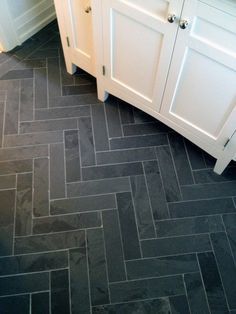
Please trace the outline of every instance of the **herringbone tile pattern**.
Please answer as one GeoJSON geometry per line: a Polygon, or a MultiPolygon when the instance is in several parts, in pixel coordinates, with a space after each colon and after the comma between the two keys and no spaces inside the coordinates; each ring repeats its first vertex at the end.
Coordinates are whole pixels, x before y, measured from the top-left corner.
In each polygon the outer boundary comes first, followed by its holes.
{"type": "Polygon", "coordinates": [[[236,313],[236,169],[233,163],[221,177],[212,172],[214,160],[202,151],[159,122],[127,104],[113,97],[104,104],[97,101],[95,80],[81,70],[74,77],[66,74],[56,23],[52,23],[18,49],[9,54],[0,54],[0,215],[0,314],[39,314],[158,313],[185,314],[236,313]]]}

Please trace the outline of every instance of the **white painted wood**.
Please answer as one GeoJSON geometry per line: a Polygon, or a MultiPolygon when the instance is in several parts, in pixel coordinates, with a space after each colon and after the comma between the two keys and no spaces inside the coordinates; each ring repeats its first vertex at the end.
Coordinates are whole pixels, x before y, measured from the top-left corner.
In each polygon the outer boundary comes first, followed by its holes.
{"type": "Polygon", "coordinates": [[[162,106],[161,113],[169,119],[198,136],[203,141],[213,146],[217,146],[222,149],[226,141],[234,132],[236,125],[236,112],[234,109],[236,106],[236,53],[235,49],[236,37],[236,17],[230,15],[196,0],[190,0],[185,3],[182,15],[182,19],[188,19],[190,23],[189,29],[179,30],[174,51],[162,106]],[[231,124],[229,121],[235,121],[231,124]]]}
{"type": "Polygon", "coordinates": [[[126,96],[127,101],[133,104],[140,104],[158,111],[160,106],[169,66],[178,26],[177,23],[170,24],[167,20],[168,13],[174,13],[179,17],[182,7],[182,1],[171,0],[169,1],[159,0],[151,1],[111,0],[102,0],[103,34],[104,64],[107,70],[103,82],[105,90],[111,93],[115,90],[119,90],[119,93],[126,96]]]}

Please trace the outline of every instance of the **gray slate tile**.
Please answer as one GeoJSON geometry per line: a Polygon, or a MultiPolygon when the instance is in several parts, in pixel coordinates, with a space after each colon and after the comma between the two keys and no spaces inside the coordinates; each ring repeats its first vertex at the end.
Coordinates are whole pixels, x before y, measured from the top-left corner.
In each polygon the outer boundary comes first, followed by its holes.
{"type": "Polygon", "coordinates": [[[51,98],[49,101],[49,107],[53,108],[56,107],[64,107],[81,106],[98,103],[100,103],[101,102],[97,99],[97,95],[94,91],[94,93],[92,93],[77,95],[57,96],[59,97],[51,98]]]}
{"type": "Polygon", "coordinates": [[[236,264],[236,213],[234,214],[227,214],[223,215],[223,219],[226,230],[230,244],[234,258],[236,264]]]}
{"type": "Polygon", "coordinates": [[[212,169],[208,169],[195,171],[193,172],[194,178],[196,184],[207,183],[221,182],[234,181],[236,180],[236,172],[234,167],[227,167],[224,172],[220,175],[217,174],[212,171],[212,169]]]}
{"type": "Polygon", "coordinates": [[[50,147],[50,198],[54,199],[59,198],[64,198],[65,196],[65,170],[64,149],[64,145],[62,144],[51,144],[50,147]]]}
{"type": "Polygon", "coordinates": [[[69,281],[68,270],[58,270],[56,271],[52,271],[50,275],[50,279],[51,301],[50,299],[51,305],[51,314],[70,314],[70,310],[69,291],[69,281]]]}
{"type": "Polygon", "coordinates": [[[124,136],[130,136],[141,135],[154,134],[163,133],[168,131],[168,127],[162,123],[157,120],[154,122],[143,123],[135,124],[131,124],[123,125],[123,128],[124,136]]]}
{"type": "Polygon", "coordinates": [[[46,314],[50,314],[50,305],[49,296],[49,292],[43,292],[39,293],[33,293],[31,297],[31,310],[33,314],[42,314],[40,313],[46,314]]]}
{"type": "Polygon", "coordinates": [[[20,81],[20,121],[28,121],[33,120],[33,106],[34,102],[33,97],[33,79],[25,79],[20,81]]]}
{"type": "Polygon", "coordinates": [[[33,70],[31,69],[25,69],[21,70],[17,69],[19,70],[11,70],[2,76],[1,77],[0,79],[3,80],[8,80],[21,79],[32,78],[33,76],[33,70]]]}
{"type": "Polygon", "coordinates": [[[116,98],[114,97],[109,96],[109,97],[106,103],[105,104],[105,109],[107,118],[107,122],[108,128],[109,138],[120,137],[122,136],[122,132],[121,121],[119,111],[118,103],[116,98]]]}
{"type": "Polygon", "coordinates": [[[49,98],[52,98],[63,95],[62,94],[60,77],[59,61],[59,58],[48,58],[47,61],[47,70],[48,88],[48,94],[49,98]]]}
{"type": "Polygon", "coordinates": [[[94,134],[95,148],[96,151],[102,151],[109,150],[109,144],[108,135],[107,124],[105,114],[104,105],[102,104],[95,104],[91,106],[92,116],[92,121],[94,134]]]}
{"type": "Polygon", "coordinates": [[[171,313],[174,314],[180,314],[184,313],[186,314],[190,314],[189,305],[188,306],[188,301],[185,295],[181,295],[179,296],[174,296],[169,298],[170,305],[171,309],[171,313]]]}
{"type": "Polygon", "coordinates": [[[80,141],[81,157],[81,166],[90,166],[95,165],[95,151],[94,140],[93,135],[91,117],[86,117],[88,118],[79,118],[79,137],[80,141]]]}
{"type": "Polygon", "coordinates": [[[37,109],[35,112],[35,120],[46,120],[53,119],[70,118],[81,117],[90,115],[90,110],[89,106],[83,105],[85,106],[77,106],[53,108],[43,109],[37,109]]]}
{"type": "Polygon", "coordinates": [[[17,134],[18,132],[18,115],[19,111],[20,91],[20,84],[18,80],[7,83],[9,84],[6,102],[5,117],[4,134],[17,134]]]}
{"type": "Polygon", "coordinates": [[[0,189],[12,189],[16,188],[16,176],[14,175],[1,175],[0,178],[0,189]]]}
{"type": "Polygon", "coordinates": [[[22,160],[10,161],[0,162],[0,175],[5,175],[18,173],[23,172],[28,172],[32,171],[32,160],[30,159],[24,159],[26,160],[22,160]]]}
{"type": "Polygon", "coordinates": [[[78,181],[81,179],[80,160],[80,149],[78,135],[78,130],[72,130],[70,131],[65,131],[64,135],[65,145],[65,153],[66,173],[66,181],[69,182],[73,182],[78,181]]]}
{"type": "Polygon", "coordinates": [[[0,161],[3,161],[20,160],[48,156],[48,146],[46,145],[41,145],[39,146],[25,147],[9,148],[5,148],[0,150],[0,161]]]}
{"type": "Polygon", "coordinates": [[[96,85],[94,84],[84,84],[86,85],[67,86],[63,86],[62,89],[62,94],[63,96],[74,95],[78,95],[94,93],[96,92],[96,85]]]}
{"type": "Polygon", "coordinates": [[[42,121],[22,122],[20,128],[20,133],[26,133],[41,132],[52,131],[70,129],[76,129],[77,127],[77,120],[74,118],[70,118],[66,119],[50,120],[42,121]]]}
{"type": "Polygon", "coordinates": [[[9,297],[0,298],[0,310],[2,314],[9,314],[9,313],[13,314],[24,313],[29,313],[30,309],[30,296],[28,295],[17,295],[13,296],[7,296],[9,297]]]}
{"type": "Polygon", "coordinates": [[[35,108],[47,108],[48,104],[48,98],[47,76],[46,68],[36,68],[38,69],[34,69],[34,83],[35,85],[34,90],[35,108]]]}

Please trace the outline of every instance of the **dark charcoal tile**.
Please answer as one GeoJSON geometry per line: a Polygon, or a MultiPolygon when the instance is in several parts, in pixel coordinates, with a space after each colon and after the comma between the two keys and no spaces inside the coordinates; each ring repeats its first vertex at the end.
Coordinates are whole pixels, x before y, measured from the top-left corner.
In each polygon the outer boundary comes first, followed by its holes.
{"type": "Polygon", "coordinates": [[[169,255],[184,254],[195,252],[202,252],[211,250],[211,246],[209,236],[204,234],[205,235],[195,235],[189,236],[173,237],[161,239],[143,240],[141,243],[144,258],[145,257],[165,256],[169,255]]]}
{"type": "Polygon", "coordinates": [[[28,59],[32,59],[47,58],[51,58],[58,57],[58,49],[38,49],[28,57],[30,58],[28,59]]]}
{"type": "Polygon", "coordinates": [[[102,151],[109,150],[109,144],[106,118],[105,115],[104,105],[102,104],[91,105],[92,113],[92,122],[93,126],[94,134],[95,147],[96,151],[102,151]]]}
{"type": "Polygon", "coordinates": [[[4,108],[5,106],[3,101],[1,99],[0,101],[0,147],[2,147],[3,136],[3,132],[4,118],[4,108]]]}
{"type": "Polygon", "coordinates": [[[185,140],[187,151],[189,158],[191,166],[192,169],[194,170],[198,169],[202,169],[206,168],[206,166],[203,151],[198,147],[189,141],[185,139],[185,140]]]}
{"type": "Polygon", "coordinates": [[[39,218],[34,219],[33,224],[33,233],[36,234],[56,232],[58,232],[70,230],[83,229],[87,228],[100,227],[101,225],[101,220],[100,213],[98,212],[94,212],[90,213],[84,213],[68,215],[56,216],[45,217],[39,218]]]}
{"type": "Polygon", "coordinates": [[[162,123],[157,120],[154,122],[142,123],[136,124],[132,124],[124,125],[123,128],[124,136],[145,135],[150,134],[154,134],[163,133],[168,131],[168,127],[166,126],[162,123]]]}
{"type": "Polygon", "coordinates": [[[78,73],[78,72],[74,74],[74,84],[77,85],[82,85],[96,83],[96,81],[95,77],[89,74],[84,71],[84,73],[78,73]]]}
{"type": "Polygon", "coordinates": [[[122,241],[123,242],[124,254],[125,259],[136,259],[141,257],[140,247],[137,228],[132,198],[131,193],[126,192],[128,193],[118,193],[117,196],[117,203],[120,222],[122,241]]]}
{"type": "Polygon", "coordinates": [[[41,132],[52,131],[70,129],[76,129],[77,127],[77,121],[74,117],[69,119],[62,119],[54,120],[38,121],[26,122],[22,122],[20,128],[20,133],[28,133],[41,132]]]}
{"type": "Polygon", "coordinates": [[[28,159],[32,158],[43,157],[48,156],[48,146],[46,145],[40,145],[42,146],[28,147],[6,148],[0,150],[0,161],[8,161],[17,160],[28,159]]]}
{"type": "Polygon", "coordinates": [[[178,181],[176,175],[169,147],[165,146],[164,147],[160,147],[156,149],[158,159],[161,173],[163,181],[164,188],[166,196],[166,199],[168,202],[179,201],[181,200],[181,194],[178,181]]]}
{"type": "Polygon", "coordinates": [[[121,119],[121,123],[124,124],[134,123],[133,107],[129,104],[122,100],[118,99],[119,110],[120,112],[121,119]]]}
{"type": "Polygon", "coordinates": [[[95,152],[93,135],[91,117],[86,117],[88,118],[79,118],[79,136],[80,140],[81,158],[81,165],[84,166],[88,166],[95,165],[95,152]]]}
{"type": "Polygon", "coordinates": [[[36,254],[20,255],[8,257],[0,258],[0,276],[4,276],[23,273],[39,272],[54,269],[64,268],[68,266],[67,251],[61,251],[59,252],[55,252],[36,254]]]}
{"type": "Polygon", "coordinates": [[[66,181],[68,182],[72,182],[79,181],[81,178],[80,163],[80,149],[78,135],[78,130],[72,130],[70,131],[65,131],[64,135],[65,139],[65,152],[66,172],[66,181]]]}
{"type": "Polygon", "coordinates": [[[49,99],[50,103],[49,103],[51,108],[56,107],[63,107],[80,106],[92,104],[96,103],[100,103],[101,102],[97,99],[97,95],[94,91],[94,93],[92,93],[81,95],[77,95],[61,96],[49,99]]]}
{"type": "Polygon", "coordinates": [[[180,295],[182,296],[174,296],[169,298],[170,305],[171,309],[171,313],[174,314],[190,314],[189,305],[188,306],[188,301],[185,295],[180,295]]]}
{"type": "Polygon", "coordinates": [[[83,105],[85,106],[77,106],[56,108],[40,109],[36,110],[35,113],[35,120],[47,120],[52,119],[71,118],[78,117],[89,116],[90,114],[90,110],[89,106],[83,105]]]}
{"type": "Polygon", "coordinates": [[[33,205],[33,210],[34,216],[38,217],[39,216],[45,216],[49,215],[49,180],[48,176],[49,172],[49,162],[48,158],[39,158],[34,160],[34,184],[33,205]]]}
{"type": "Polygon", "coordinates": [[[62,142],[63,140],[63,135],[62,131],[53,131],[49,132],[46,132],[34,133],[15,135],[8,135],[4,137],[4,146],[7,147],[11,147],[24,146],[33,145],[46,144],[62,142]]]}
{"type": "Polygon", "coordinates": [[[106,257],[108,270],[108,274],[109,282],[121,281],[126,279],[124,260],[123,250],[121,236],[120,231],[118,214],[116,210],[111,210],[102,212],[102,217],[104,233],[105,247],[106,257]]]}
{"type": "Polygon", "coordinates": [[[19,104],[20,96],[19,81],[10,81],[9,84],[7,95],[6,104],[5,115],[4,135],[11,134],[17,134],[18,132],[18,120],[19,104]]]}
{"type": "Polygon", "coordinates": [[[154,223],[153,219],[152,212],[149,200],[149,197],[146,184],[144,175],[140,176],[134,176],[130,177],[131,183],[132,195],[134,203],[134,207],[136,215],[137,223],[139,234],[139,238],[142,239],[153,238],[156,236],[154,223]]]}
{"type": "Polygon", "coordinates": [[[91,229],[87,231],[87,242],[88,252],[89,274],[90,281],[91,301],[92,305],[98,305],[110,303],[109,298],[108,285],[106,267],[105,255],[104,248],[104,242],[102,229],[91,229]]]}
{"type": "Polygon", "coordinates": [[[17,296],[11,296],[0,298],[0,313],[3,314],[17,314],[21,313],[24,314],[28,314],[30,310],[30,299],[29,295],[21,295],[17,296]]]}
{"type": "Polygon", "coordinates": [[[31,304],[31,308],[32,314],[49,314],[50,312],[49,303],[50,305],[49,297],[49,293],[47,292],[43,292],[41,293],[36,293],[32,294],[31,304]]]}
{"type": "Polygon", "coordinates": [[[184,201],[185,200],[190,200],[205,199],[209,198],[226,197],[235,196],[236,194],[236,180],[231,182],[214,183],[208,184],[201,184],[181,187],[182,192],[184,201]]]}
{"type": "Polygon", "coordinates": [[[51,144],[50,147],[50,198],[52,199],[61,198],[65,197],[65,166],[64,153],[64,149],[63,144],[51,144]]]}
{"type": "Polygon", "coordinates": [[[199,270],[197,260],[195,254],[190,254],[188,255],[181,255],[165,257],[157,258],[143,259],[132,261],[126,262],[127,271],[128,279],[136,279],[145,278],[166,276],[187,273],[195,272],[199,270]]]}
{"type": "Polygon", "coordinates": [[[64,56],[62,51],[60,48],[59,55],[60,69],[60,73],[61,81],[62,85],[73,85],[74,83],[74,76],[73,76],[67,72],[65,63],[64,58],[64,56]]]}
{"type": "Polygon", "coordinates": [[[41,59],[36,59],[28,60],[30,59],[21,60],[21,62],[14,68],[17,69],[28,69],[41,68],[45,68],[46,66],[46,62],[45,58],[41,59]]]}
{"type": "Polygon", "coordinates": [[[148,160],[152,160],[156,158],[154,148],[140,148],[136,149],[131,149],[115,151],[102,152],[98,152],[97,155],[97,163],[98,165],[107,164],[111,164],[127,162],[131,162],[148,160]]]}
{"type": "Polygon", "coordinates": [[[49,98],[52,98],[63,95],[62,94],[60,78],[59,59],[60,58],[49,58],[47,59],[48,83],[48,90],[49,98]]]}
{"type": "Polygon", "coordinates": [[[110,284],[111,302],[114,303],[151,298],[156,298],[175,295],[184,294],[184,286],[182,276],[169,276],[171,277],[166,277],[150,279],[146,279],[142,280],[119,283],[110,284]]]}
{"type": "Polygon", "coordinates": [[[77,248],[69,251],[70,275],[70,279],[71,301],[71,314],[89,314],[90,312],[89,286],[88,277],[88,273],[87,254],[85,248],[77,248]]]}
{"type": "Polygon", "coordinates": [[[51,274],[51,314],[70,314],[69,290],[69,285],[68,270],[60,270],[56,271],[52,271],[51,274]]]}
{"type": "Polygon", "coordinates": [[[227,167],[224,172],[220,175],[214,173],[212,169],[208,169],[195,171],[193,173],[195,181],[197,184],[204,183],[224,182],[231,181],[235,181],[236,179],[236,172],[234,167],[227,167]]]}
{"type": "Polygon", "coordinates": [[[33,80],[31,79],[24,79],[26,80],[21,80],[20,85],[20,121],[28,121],[33,120],[33,101],[34,103],[33,96],[33,80]]]}
{"type": "Polygon", "coordinates": [[[8,80],[21,79],[32,78],[33,76],[33,70],[31,69],[25,69],[21,70],[11,70],[2,76],[1,77],[0,79],[3,80],[8,80]]]}
{"type": "Polygon", "coordinates": [[[12,189],[16,188],[16,176],[14,175],[3,175],[1,176],[0,177],[0,189],[12,189]]]}
{"type": "Polygon", "coordinates": [[[213,247],[218,267],[226,296],[230,309],[236,309],[236,284],[235,286],[236,280],[236,268],[226,234],[223,232],[211,234],[211,240],[213,247]]]}
{"type": "Polygon", "coordinates": [[[204,289],[203,283],[201,277],[199,273],[195,273],[193,274],[186,274],[184,277],[188,300],[191,311],[192,314],[198,314],[200,313],[205,314],[210,314],[206,296],[204,289]]]}
{"type": "Polygon", "coordinates": [[[223,218],[224,224],[226,228],[227,233],[230,244],[235,261],[236,263],[236,214],[226,214],[222,216],[224,217],[223,218]]]}
{"type": "Polygon", "coordinates": [[[76,95],[87,94],[94,93],[98,90],[97,89],[95,84],[87,84],[85,85],[67,86],[63,86],[62,89],[62,95],[65,96],[72,95],[76,95]]]}
{"type": "Polygon", "coordinates": [[[142,111],[137,108],[133,107],[133,113],[134,119],[134,123],[139,123],[156,122],[157,120],[155,118],[148,114],[143,111],[142,111]]]}
{"type": "Polygon", "coordinates": [[[78,230],[76,231],[70,231],[62,233],[51,234],[43,235],[37,235],[25,237],[15,238],[15,254],[24,254],[57,250],[72,248],[77,247],[85,247],[85,235],[83,230],[78,230]]]}
{"type": "Polygon", "coordinates": [[[156,221],[156,227],[157,237],[166,237],[173,236],[186,235],[204,233],[223,231],[224,227],[220,216],[204,216],[202,217],[187,218],[179,219],[175,219],[160,221],[156,221]]]}
{"type": "Polygon", "coordinates": [[[193,182],[194,184],[193,177],[189,162],[185,148],[183,137],[179,135],[176,133],[169,133],[168,135],[170,143],[171,150],[175,165],[180,185],[193,184],[193,182]]]}
{"type": "Polygon", "coordinates": [[[46,68],[36,68],[38,69],[34,69],[34,82],[35,86],[34,90],[35,108],[47,108],[48,104],[47,93],[48,93],[47,80],[47,75],[46,68]]]}
{"type": "Polygon", "coordinates": [[[68,197],[84,196],[93,195],[104,194],[121,192],[125,192],[130,191],[130,185],[129,178],[111,178],[113,179],[93,180],[94,181],[80,182],[72,183],[67,185],[67,191],[68,197]]]}
{"type": "Polygon", "coordinates": [[[58,214],[71,213],[80,212],[93,211],[105,209],[109,209],[116,208],[116,205],[115,196],[111,194],[110,194],[105,195],[91,196],[86,196],[75,198],[60,200],[52,201],[51,204],[51,214],[58,214]]]}
{"type": "Polygon", "coordinates": [[[120,177],[125,176],[125,177],[133,175],[138,175],[143,174],[143,168],[141,162],[132,162],[134,163],[129,163],[117,164],[113,165],[99,166],[83,168],[82,170],[82,174],[83,180],[87,181],[88,180],[92,180],[110,178],[120,177]]]}
{"type": "Polygon", "coordinates": [[[17,275],[9,277],[4,277],[0,278],[0,296],[15,294],[20,294],[39,291],[44,291],[49,289],[49,274],[46,272],[42,273],[37,273],[31,274],[17,275]]]}
{"type": "Polygon", "coordinates": [[[15,235],[20,236],[30,235],[32,227],[31,228],[32,220],[32,206],[33,208],[32,201],[32,173],[27,173],[29,174],[18,174],[17,179],[17,192],[16,203],[15,226],[15,235]]]}
{"type": "Polygon", "coordinates": [[[225,297],[220,276],[218,270],[215,258],[213,253],[211,252],[206,252],[208,253],[204,253],[198,254],[198,257],[202,275],[206,292],[209,305],[211,312],[216,313],[228,313],[228,311],[225,297]]]}
{"type": "Polygon", "coordinates": [[[110,96],[106,103],[105,104],[105,108],[107,119],[108,129],[109,137],[112,138],[117,137],[121,137],[122,135],[121,121],[119,111],[117,99],[114,97],[110,96]]]}
{"type": "Polygon", "coordinates": [[[23,172],[28,172],[32,171],[32,160],[30,159],[28,160],[22,160],[12,161],[0,162],[0,175],[5,175],[18,173],[23,172]]]}
{"type": "Polygon", "coordinates": [[[5,191],[0,191],[0,200],[1,198],[0,207],[1,216],[0,225],[0,240],[1,238],[0,247],[0,256],[3,256],[12,254],[12,248],[13,240],[12,242],[13,232],[14,217],[15,203],[15,190],[3,190],[5,191]]]}
{"type": "Polygon", "coordinates": [[[167,206],[164,188],[160,173],[160,172],[157,161],[146,161],[148,162],[143,162],[144,170],[144,171],[146,178],[147,185],[153,216],[156,220],[169,218],[168,208],[167,206]]]}
{"type": "Polygon", "coordinates": [[[164,298],[160,298],[160,299],[149,300],[133,302],[116,304],[114,305],[109,305],[93,307],[93,314],[110,314],[114,313],[121,314],[127,314],[142,313],[155,314],[159,313],[160,314],[170,314],[170,308],[169,304],[168,299],[164,298]]]}
{"type": "Polygon", "coordinates": [[[191,217],[196,216],[213,215],[218,214],[235,212],[235,208],[232,199],[228,198],[219,198],[217,199],[208,200],[192,201],[178,202],[169,204],[170,217],[174,218],[191,217]]]}
{"type": "Polygon", "coordinates": [[[168,142],[166,134],[157,134],[153,135],[135,136],[130,137],[120,138],[115,138],[110,140],[111,149],[113,150],[118,149],[137,148],[144,147],[151,147],[163,145],[167,145],[168,142]]]}

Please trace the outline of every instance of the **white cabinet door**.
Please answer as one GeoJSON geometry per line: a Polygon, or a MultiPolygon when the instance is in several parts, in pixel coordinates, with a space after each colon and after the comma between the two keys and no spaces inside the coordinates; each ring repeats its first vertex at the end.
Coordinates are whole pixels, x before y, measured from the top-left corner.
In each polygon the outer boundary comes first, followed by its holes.
{"type": "Polygon", "coordinates": [[[65,0],[59,2],[62,3],[57,5],[64,5],[65,10],[64,14],[65,16],[64,20],[66,25],[68,40],[70,54],[70,58],[71,62],[86,71],[95,76],[94,62],[93,49],[93,36],[92,23],[91,4],[90,0],[65,0]]]}
{"type": "Polygon", "coordinates": [[[103,36],[104,65],[106,70],[103,83],[104,89],[108,92],[121,98],[134,105],[138,106],[145,111],[145,107],[155,111],[159,110],[174,44],[178,26],[177,20],[171,24],[167,20],[168,15],[174,13],[178,17],[180,16],[183,0],[150,0],[146,1],[140,0],[102,0],[103,36]]]}
{"type": "Polygon", "coordinates": [[[185,2],[181,18],[182,20],[189,19],[189,26],[185,29],[179,29],[170,69],[162,105],[161,113],[167,118],[198,137],[201,141],[223,150],[224,145],[234,132],[236,127],[236,17],[221,10],[195,0],[189,0],[185,2]]]}

